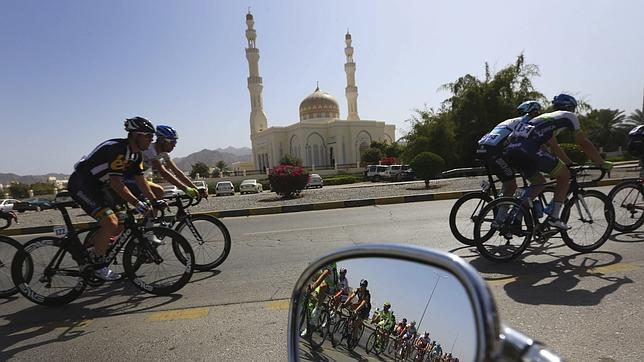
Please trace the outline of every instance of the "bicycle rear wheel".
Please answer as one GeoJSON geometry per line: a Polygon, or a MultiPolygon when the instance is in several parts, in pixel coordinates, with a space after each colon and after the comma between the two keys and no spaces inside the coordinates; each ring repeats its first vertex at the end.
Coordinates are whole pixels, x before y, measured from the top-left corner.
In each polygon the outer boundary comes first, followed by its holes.
{"type": "Polygon", "coordinates": [[[530,242],[532,236],[533,226],[533,222],[531,214],[521,204],[519,200],[509,197],[501,197],[488,204],[481,212],[480,216],[475,224],[474,231],[474,237],[477,242],[476,246],[482,256],[490,260],[497,262],[508,262],[519,256],[526,249],[530,242]],[[478,242],[482,235],[487,235],[492,233],[492,236],[478,242]]]}
{"type": "Polygon", "coordinates": [[[474,225],[480,214],[480,212],[488,203],[492,201],[491,197],[485,193],[478,191],[466,194],[457,200],[450,211],[449,220],[450,229],[455,238],[463,244],[472,246],[476,245],[473,234],[474,225]]]}
{"type": "Polygon", "coordinates": [[[49,306],[57,306],[66,304],[72,301],[82,294],[86,287],[86,281],[81,271],[81,266],[72,255],[73,249],[68,245],[63,248],[63,242],[71,243],[75,241],[46,236],[37,238],[30,241],[16,253],[12,263],[12,278],[20,293],[34,303],[49,306]]]}
{"type": "Polygon", "coordinates": [[[308,326],[307,324],[309,341],[313,349],[319,349],[322,345],[326,339],[329,333],[328,316],[326,309],[324,309],[320,311],[319,310],[317,318],[308,319],[308,326]]]}
{"type": "MultiPolygon", "coordinates": [[[[11,271],[12,262],[16,254],[22,247],[20,243],[12,238],[0,235],[0,297],[6,298],[18,293],[18,289],[12,280],[11,271]]],[[[32,269],[30,263],[28,263],[25,277],[26,281],[30,281],[32,273],[32,269]]]]}
{"type": "Polygon", "coordinates": [[[194,254],[190,245],[181,234],[171,229],[160,227],[153,227],[145,230],[151,230],[163,243],[159,244],[152,243],[147,240],[130,240],[126,246],[123,256],[123,267],[128,278],[140,289],[146,292],[157,295],[166,295],[176,292],[188,283],[194,271],[194,254]]]}
{"type": "Polygon", "coordinates": [[[612,203],[615,213],[615,221],[614,226],[615,230],[622,232],[629,232],[634,231],[640,228],[644,222],[644,187],[639,180],[624,181],[616,185],[608,194],[608,198],[612,203]]]}
{"type": "Polygon", "coordinates": [[[560,232],[566,245],[572,249],[579,252],[589,252],[598,248],[606,242],[612,230],[615,217],[613,207],[607,196],[599,191],[593,190],[585,190],[583,194],[576,195],[567,200],[562,210],[561,220],[568,225],[572,229],[560,232]]]}
{"type": "Polygon", "coordinates": [[[196,215],[184,219],[176,226],[175,230],[181,234],[190,244],[193,249],[195,256],[195,269],[202,271],[211,270],[224,262],[229,254],[231,247],[231,238],[229,232],[224,224],[218,219],[209,215],[196,215]]]}

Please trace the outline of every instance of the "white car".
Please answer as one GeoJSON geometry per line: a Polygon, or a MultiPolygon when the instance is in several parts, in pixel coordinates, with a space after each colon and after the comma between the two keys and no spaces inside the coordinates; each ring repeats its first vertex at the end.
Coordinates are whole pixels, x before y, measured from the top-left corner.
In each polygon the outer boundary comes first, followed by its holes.
{"type": "Polygon", "coordinates": [[[15,199],[0,199],[0,210],[5,211],[12,211],[13,209],[13,205],[19,201],[15,199]]]}
{"type": "Polygon", "coordinates": [[[318,174],[309,174],[308,181],[307,180],[306,188],[322,188],[323,186],[323,181],[322,177],[318,174]]]}
{"type": "Polygon", "coordinates": [[[234,195],[235,192],[233,183],[230,181],[221,181],[216,184],[215,190],[215,194],[216,196],[225,195],[234,195]]]}
{"type": "Polygon", "coordinates": [[[193,185],[194,183],[195,187],[196,185],[198,190],[205,190],[205,194],[208,194],[208,186],[206,182],[201,180],[199,181],[193,181],[193,185]]]}
{"type": "Polygon", "coordinates": [[[176,195],[181,196],[185,195],[184,191],[180,189],[177,186],[173,185],[166,185],[168,186],[164,186],[164,197],[173,197],[176,195]]]}
{"type": "Polygon", "coordinates": [[[240,185],[239,188],[240,194],[251,193],[258,193],[263,192],[263,188],[261,183],[260,183],[255,179],[250,179],[246,180],[243,180],[240,185]]]}

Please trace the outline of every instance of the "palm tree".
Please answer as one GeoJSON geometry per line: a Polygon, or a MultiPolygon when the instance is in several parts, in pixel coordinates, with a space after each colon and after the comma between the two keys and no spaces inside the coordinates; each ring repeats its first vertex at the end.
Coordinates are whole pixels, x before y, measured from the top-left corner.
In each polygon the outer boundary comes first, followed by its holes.
{"type": "Polygon", "coordinates": [[[223,174],[229,170],[229,166],[228,165],[225,161],[221,160],[215,164],[215,166],[220,172],[220,174],[223,174]]]}
{"type": "Polygon", "coordinates": [[[644,125],[644,114],[643,110],[639,109],[637,109],[627,118],[627,122],[631,124],[633,126],[640,125],[644,125]]]}
{"type": "Polygon", "coordinates": [[[618,147],[626,144],[627,134],[630,127],[625,121],[626,118],[623,111],[610,109],[601,109],[597,110],[592,110],[586,117],[586,124],[588,132],[588,137],[592,140],[595,145],[603,147],[605,151],[609,151],[616,150],[618,147]]]}

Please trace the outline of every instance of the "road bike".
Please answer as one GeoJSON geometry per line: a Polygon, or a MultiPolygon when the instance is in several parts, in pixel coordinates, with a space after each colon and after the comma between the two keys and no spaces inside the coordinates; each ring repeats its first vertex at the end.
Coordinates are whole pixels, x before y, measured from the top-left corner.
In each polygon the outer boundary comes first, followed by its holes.
{"type": "Polygon", "coordinates": [[[385,351],[389,343],[389,334],[385,331],[384,331],[380,325],[377,325],[375,330],[371,333],[367,340],[365,349],[367,353],[372,353],[377,356],[385,351]]]}
{"type": "Polygon", "coordinates": [[[586,177],[589,171],[598,170],[602,173],[588,184],[601,180],[606,175],[605,171],[595,166],[573,166],[569,168],[571,174],[570,187],[561,214],[561,221],[569,225],[570,230],[561,230],[551,226],[547,222],[549,215],[543,215],[535,205],[545,204],[545,199],[542,193],[534,204],[530,198],[531,186],[523,191],[521,197],[502,197],[493,201],[483,208],[474,228],[474,236],[477,241],[477,248],[484,257],[496,262],[507,262],[519,256],[528,246],[532,240],[542,244],[559,233],[567,246],[578,252],[590,252],[600,247],[609,238],[614,222],[614,209],[607,196],[596,190],[586,190],[584,183],[578,182],[577,178],[586,177]],[[545,220],[539,221],[543,216],[547,216],[545,220]],[[490,232],[493,236],[489,237],[490,232]]]}
{"type": "MultiPolygon", "coordinates": [[[[0,297],[6,298],[18,293],[18,289],[14,283],[11,276],[11,271],[12,261],[15,255],[22,247],[20,243],[14,239],[9,237],[0,235],[0,297]]],[[[32,269],[31,265],[26,265],[24,279],[29,280],[31,279],[32,269]]]]}
{"type": "Polygon", "coordinates": [[[66,208],[73,206],[75,202],[57,202],[53,204],[62,214],[66,225],[54,231],[65,236],[45,236],[36,238],[28,242],[16,254],[12,262],[12,278],[20,293],[34,303],[49,306],[57,306],[69,303],[80,296],[87,286],[100,286],[105,282],[93,274],[96,270],[113,262],[120,250],[124,248],[122,259],[125,276],[138,288],[147,293],[158,295],[166,295],[176,292],[189,282],[194,270],[194,255],[191,246],[180,233],[164,227],[144,228],[145,218],[139,222],[134,217],[136,211],[131,209],[121,213],[124,217],[124,230],[108,248],[105,264],[97,265],[91,263],[88,251],[81,242],[74,228],[66,208]],[[151,232],[162,242],[153,243],[143,234],[151,232]]]}
{"type": "Polygon", "coordinates": [[[308,341],[312,349],[319,349],[327,338],[329,334],[330,328],[329,319],[330,321],[329,310],[326,303],[323,303],[316,308],[318,295],[316,291],[312,291],[307,288],[303,297],[306,302],[302,303],[302,307],[299,313],[299,332],[301,337],[308,341]]]}
{"type": "Polygon", "coordinates": [[[644,223],[644,177],[639,179],[627,180],[621,182],[614,186],[609,193],[608,197],[614,207],[615,213],[615,221],[614,226],[615,230],[622,232],[630,232],[639,229],[644,223]]]}
{"type": "Polygon", "coordinates": [[[339,310],[339,321],[333,326],[333,331],[330,335],[330,337],[333,347],[340,345],[345,339],[348,350],[352,350],[357,346],[364,331],[364,325],[358,318],[357,314],[353,311],[345,308],[339,310]],[[354,331],[355,327],[358,330],[354,331]]]}

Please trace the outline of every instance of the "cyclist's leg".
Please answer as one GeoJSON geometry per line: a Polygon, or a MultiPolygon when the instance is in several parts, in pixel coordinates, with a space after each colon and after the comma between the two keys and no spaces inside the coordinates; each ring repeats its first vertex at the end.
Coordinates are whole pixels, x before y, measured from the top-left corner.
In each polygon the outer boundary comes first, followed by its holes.
{"type": "Polygon", "coordinates": [[[508,162],[504,159],[500,153],[496,153],[491,155],[490,164],[491,171],[501,180],[502,184],[502,195],[507,196],[512,196],[516,190],[517,185],[514,176],[514,172],[512,168],[508,162]]]}
{"type": "Polygon", "coordinates": [[[556,183],[554,195],[553,209],[551,216],[556,219],[559,219],[562,207],[569,189],[570,173],[565,164],[555,156],[541,149],[536,154],[538,169],[549,174],[552,177],[556,179],[556,183]]]}

